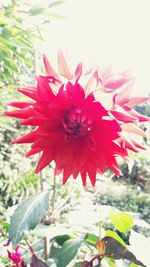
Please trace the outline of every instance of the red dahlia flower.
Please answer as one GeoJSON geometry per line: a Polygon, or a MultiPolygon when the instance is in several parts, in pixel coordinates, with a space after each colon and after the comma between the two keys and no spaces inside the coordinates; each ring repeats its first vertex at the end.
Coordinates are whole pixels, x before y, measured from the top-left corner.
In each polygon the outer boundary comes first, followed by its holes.
{"type": "Polygon", "coordinates": [[[4,114],[21,119],[21,125],[35,126],[35,129],[30,133],[12,142],[13,144],[26,143],[31,143],[31,149],[27,152],[26,157],[30,156],[34,154],[42,152],[41,157],[35,171],[37,173],[53,161],[55,162],[55,175],[63,171],[63,183],[65,183],[71,174],[75,178],[80,174],[84,185],[86,185],[86,178],[88,174],[92,184],[95,185],[97,171],[101,174],[105,172],[107,167],[111,169],[117,176],[121,175],[116,159],[117,156],[126,157],[128,148],[137,152],[139,148],[143,147],[124,135],[126,131],[144,135],[142,131],[133,125],[139,121],[145,121],[149,119],[136,113],[132,108],[135,105],[148,100],[148,98],[130,98],[128,86],[133,81],[127,72],[114,76],[109,72],[101,74],[97,71],[91,71],[84,73],[82,69],[82,64],[78,64],[76,70],[72,73],[61,50],[58,54],[58,72],[55,71],[44,55],[44,63],[47,76],[38,76],[36,86],[17,89],[23,94],[32,99],[32,101],[11,102],[9,105],[20,109],[13,111],[8,111],[4,114]],[[105,102],[106,98],[109,98],[109,105],[105,102]]]}
{"type": "Polygon", "coordinates": [[[9,250],[7,251],[8,253],[9,260],[10,258],[12,260],[14,264],[13,263],[12,267],[25,267],[26,265],[24,261],[21,256],[21,254],[17,251],[19,250],[19,246],[16,246],[15,251],[16,252],[10,252],[9,250]]]}

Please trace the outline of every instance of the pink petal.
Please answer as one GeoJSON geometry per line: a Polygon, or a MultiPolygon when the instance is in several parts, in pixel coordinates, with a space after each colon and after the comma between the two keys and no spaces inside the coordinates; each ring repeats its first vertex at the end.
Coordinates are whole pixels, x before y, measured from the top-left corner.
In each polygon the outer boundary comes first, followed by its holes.
{"type": "Polygon", "coordinates": [[[132,97],[128,102],[126,105],[127,107],[131,108],[135,106],[150,100],[150,97],[132,97]]]}
{"type": "Polygon", "coordinates": [[[122,124],[121,127],[122,129],[128,132],[134,133],[141,136],[146,137],[147,137],[147,134],[141,129],[135,125],[134,124],[130,124],[126,123],[128,124],[122,124]]]}
{"type": "Polygon", "coordinates": [[[66,60],[62,51],[63,50],[59,50],[58,53],[58,68],[59,72],[61,75],[69,80],[70,80],[74,77],[73,76],[70,71],[70,69],[66,60]]]}
{"type": "Polygon", "coordinates": [[[46,72],[48,76],[53,76],[59,78],[58,74],[56,72],[52,67],[46,56],[47,55],[43,55],[43,59],[46,72]]]}
{"type": "Polygon", "coordinates": [[[82,74],[82,63],[79,63],[77,66],[76,70],[75,71],[75,79],[79,79],[82,74]]]}

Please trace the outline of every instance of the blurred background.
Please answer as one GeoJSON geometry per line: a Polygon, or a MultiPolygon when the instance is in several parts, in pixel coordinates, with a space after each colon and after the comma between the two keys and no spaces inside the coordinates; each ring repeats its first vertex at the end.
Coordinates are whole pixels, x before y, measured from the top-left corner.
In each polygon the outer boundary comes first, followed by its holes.
{"type": "MultiPolygon", "coordinates": [[[[0,109],[1,115],[7,109],[6,105],[9,101],[20,97],[16,90],[17,86],[23,86],[34,83],[34,74],[42,71],[41,57],[43,52],[54,61],[58,48],[65,49],[73,65],[81,60],[88,67],[112,65],[114,72],[131,69],[136,79],[135,90],[136,95],[150,95],[150,30],[149,1],[123,0],[78,0],[58,1],[0,0],[0,109]]],[[[80,183],[72,180],[62,187],[59,180],[56,184],[58,202],[55,216],[49,219],[50,224],[64,216],[64,221],[70,220],[73,224],[77,215],[75,211],[80,211],[85,219],[79,223],[84,225],[86,220],[90,224],[96,223],[91,218],[97,218],[97,210],[92,208],[101,206],[116,207],[122,210],[131,212],[135,218],[135,231],[139,233],[146,238],[150,235],[150,186],[150,141],[149,137],[150,131],[150,125],[140,125],[148,133],[148,137],[144,140],[147,150],[135,155],[131,153],[129,162],[120,162],[123,175],[118,178],[114,176],[110,179],[111,173],[98,177],[97,186],[93,189],[89,184],[84,190],[80,183]],[[87,203],[87,209],[82,207],[81,203],[87,203]],[[85,220],[87,212],[83,213],[83,210],[88,211],[88,218],[85,220]],[[66,198],[65,205],[60,203],[66,198]]],[[[22,146],[9,146],[10,141],[27,132],[26,127],[20,127],[17,121],[1,116],[0,125],[0,235],[5,236],[9,223],[9,217],[8,212],[9,208],[18,203],[24,198],[37,191],[40,186],[40,177],[33,172],[37,158],[27,159],[23,156],[27,148],[22,146]]],[[[53,188],[51,171],[47,167],[42,178],[47,186],[53,188]]],[[[140,113],[150,116],[150,102],[136,108],[140,113]]]]}

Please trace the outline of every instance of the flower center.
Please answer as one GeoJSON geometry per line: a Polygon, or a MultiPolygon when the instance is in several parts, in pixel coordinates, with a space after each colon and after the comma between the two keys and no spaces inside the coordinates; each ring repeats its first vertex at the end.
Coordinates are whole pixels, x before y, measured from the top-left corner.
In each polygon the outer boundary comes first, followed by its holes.
{"type": "Polygon", "coordinates": [[[81,137],[87,135],[89,131],[91,131],[92,126],[93,122],[93,120],[89,118],[89,117],[86,111],[85,111],[80,108],[76,108],[66,112],[63,122],[63,125],[65,129],[66,133],[66,139],[69,140],[79,137],[81,137]]]}

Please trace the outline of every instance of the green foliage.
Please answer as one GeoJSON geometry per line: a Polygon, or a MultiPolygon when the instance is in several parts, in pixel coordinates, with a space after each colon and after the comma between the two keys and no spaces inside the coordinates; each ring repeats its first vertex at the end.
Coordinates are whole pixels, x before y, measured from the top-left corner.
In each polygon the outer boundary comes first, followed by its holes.
{"type": "Polygon", "coordinates": [[[87,233],[85,236],[85,242],[90,245],[95,247],[96,242],[99,240],[99,237],[91,233],[87,233]]]}
{"type": "Polygon", "coordinates": [[[122,238],[120,238],[120,237],[116,232],[109,230],[108,229],[105,233],[106,236],[111,237],[118,241],[119,243],[125,247],[126,247],[126,245],[122,238]]]}
{"type": "Polygon", "coordinates": [[[81,245],[81,240],[75,239],[77,240],[68,240],[65,242],[64,243],[62,247],[59,252],[58,261],[58,262],[57,266],[60,267],[65,267],[69,264],[71,260],[73,260],[77,252],[81,245]]]}
{"type": "Polygon", "coordinates": [[[35,227],[40,221],[42,219],[48,208],[48,203],[49,193],[48,191],[44,191],[27,199],[20,203],[15,211],[15,212],[11,218],[11,222],[9,230],[9,234],[12,241],[13,245],[17,245],[25,234],[31,229],[34,229],[35,227]]]}
{"type": "Polygon", "coordinates": [[[128,213],[127,213],[120,211],[113,210],[110,214],[109,216],[116,229],[125,234],[127,234],[131,229],[133,225],[133,220],[132,216],[128,213]]]}

